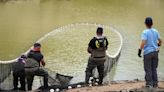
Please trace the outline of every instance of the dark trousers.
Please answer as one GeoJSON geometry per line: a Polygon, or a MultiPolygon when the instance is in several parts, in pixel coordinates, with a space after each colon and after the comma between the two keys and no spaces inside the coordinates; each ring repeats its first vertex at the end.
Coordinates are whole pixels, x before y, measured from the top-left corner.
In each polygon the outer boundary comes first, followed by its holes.
{"type": "Polygon", "coordinates": [[[25,75],[24,71],[20,72],[16,72],[18,73],[14,72],[13,73],[13,80],[14,90],[18,90],[18,82],[20,79],[21,88],[19,89],[25,91],[25,75]]]}
{"type": "Polygon", "coordinates": [[[146,85],[155,86],[159,85],[158,84],[157,68],[158,66],[158,52],[156,51],[151,53],[150,53],[146,55],[144,55],[144,65],[145,75],[146,85]]]}
{"type": "Polygon", "coordinates": [[[93,75],[93,73],[92,73],[94,68],[96,68],[96,66],[99,74],[99,84],[102,84],[104,75],[104,61],[100,62],[102,61],[96,62],[98,61],[89,60],[88,63],[86,70],[86,74],[85,81],[88,85],[90,77],[94,76],[93,75]]]}
{"type": "Polygon", "coordinates": [[[48,72],[41,68],[40,67],[37,71],[28,73],[29,72],[26,72],[26,76],[27,82],[28,90],[32,90],[32,86],[35,74],[37,76],[42,76],[44,81],[44,88],[46,89],[48,86],[48,72]]]}

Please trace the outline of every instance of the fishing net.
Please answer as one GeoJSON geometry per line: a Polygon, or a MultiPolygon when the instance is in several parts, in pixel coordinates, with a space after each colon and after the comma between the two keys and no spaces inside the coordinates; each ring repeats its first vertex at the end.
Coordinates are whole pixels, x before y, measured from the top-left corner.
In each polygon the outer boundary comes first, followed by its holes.
{"type": "MultiPolygon", "coordinates": [[[[43,68],[47,71],[48,71],[49,74],[48,81],[49,86],[59,87],[63,87],[68,86],[68,85],[70,81],[73,77],[72,76],[68,76],[57,73],[54,71],[50,71],[49,69],[43,68]]],[[[14,88],[13,85],[13,78],[12,71],[9,76],[2,82],[1,81],[0,88],[1,92],[3,90],[4,91],[8,91],[13,89],[14,88]]],[[[36,87],[33,89],[36,89],[40,87],[40,88],[43,87],[43,78],[37,76],[36,78],[35,76],[34,84],[32,84],[36,87]]],[[[18,86],[20,87],[20,83],[18,86]]]]}
{"type": "MultiPolygon", "coordinates": [[[[48,71],[49,75],[48,80],[49,85],[52,86],[64,86],[68,85],[71,80],[73,77],[74,76],[69,76],[57,73],[55,71],[51,71],[51,70],[47,68],[43,68],[47,71],[48,71]]],[[[41,86],[43,82],[44,81],[42,81],[41,86]]]]}
{"type": "MultiPolygon", "coordinates": [[[[110,32],[105,34],[111,38],[117,38],[109,41],[113,44],[110,44],[109,48],[108,48],[110,53],[108,53],[106,62],[105,63],[105,76],[108,74],[112,67],[114,63],[115,63],[118,61],[121,51],[122,45],[122,41],[123,41],[121,36],[114,28],[107,25],[106,26],[104,25],[93,23],[94,24],[84,23],[77,23],[75,24],[71,24],[58,28],[51,32],[47,34],[37,41],[37,42],[41,42],[42,41],[46,38],[57,37],[61,38],[60,35],[54,35],[57,34],[66,35],[71,32],[74,33],[80,33],[78,34],[79,36],[77,37],[81,37],[81,33],[85,36],[91,37],[88,34],[88,32],[90,32],[90,35],[92,35],[92,32],[95,32],[95,29],[99,26],[100,26],[109,31],[104,31],[106,32],[110,32]],[[63,32],[61,31],[68,30],[69,28],[70,32],[65,32],[61,33],[63,32]],[[79,30],[79,32],[76,31],[76,29],[85,29],[83,30],[79,30]],[[86,28],[89,28],[86,30],[93,30],[93,31],[86,31],[85,27],[86,28]],[[112,30],[114,32],[111,32],[112,30]],[[114,49],[115,48],[117,49],[114,49]]],[[[69,85],[74,85],[69,82],[74,79],[76,79],[76,81],[81,82],[85,82],[76,78],[78,76],[73,76],[74,72],[75,72],[73,68],[70,68],[73,66],[78,69],[81,69],[81,64],[77,64],[79,65],[78,67],[76,63],[74,63],[75,65],[72,64],[67,66],[70,66],[64,69],[63,68],[58,71],[60,73],[57,73],[48,69],[45,69],[48,71],[49,75],[49,82],[48,80],[49,85],[53,88],[58,88],[56,87],[63,88],[68,86],[69,85]],[[67,69],[69,68],[68,74],[72,74],[72,75],[72,76],[68,76],[64,74],[67,69]]],[[[12,67],[12,63],[16,61],[10,60],[10,62],[2,61],[0,61],[0,90],[9,90],[13,89],[13,84],[12,67]]],[[[43,86],[43,81],[41,77],[35,77],[33,87],[34,85],[33,89],[36,89],[43,86]]],[[[64,61],[59,59],[62,57],[58,57],[60,58],[55,58],[56,59],[51,61],[53,61],[61,63],[60,61],[64,61]]],[[[85,63],[82,61],[87,60],[87,55],[85,54],[86,57],[82,56],[84,58],[81,58],[82,63],[85,63]]],[[[94,76],[98,76],[97,70],[95,68],[94,72],[94,76]]],[[[52,54],[47,56],[52,56],[52,58],[54,58],[55,57],[51,55],[58,55],[62,53],[57,53],[59,54],[52,54]]],[[[74,42],[75,42],[77,35],[71,40],[74,42]]],[[[70,61],[68,60],[72,61],[72,58],[69,57],[67,60],[70,61]]],[[[77,54],[71,53],[72,56],[76,56],[77,54]]],[[[67,47],[63,49],[64,52],[67,48],[71,49],[68,47],[67,47]]],[[[79,61],[79,58],[75,58],[76,60],[74,61],[79,61]]],[[[82,76],[81,72],[77,75],[80,76],[82,76]]],[[[81,56],[80,54],[83,52],[79,51],[79,56],[81,56]]],[[[72,46],[74,50],[76,46],[72,46]]],[[[81,40],[82,42],[83,44],[84,40],[81,40]]],[[[65,65],[65,62],[61,64],[65,65]]],[[[47,65],[52,65],[52,64],[48,64],[47,62],[47,65]]],[[[53,63],[53,64],[57,64],[58,63],[53,63]]],[[[53,45],[51,46],[55,46],[57,45],[53,45]]],[[[55,40],[53,43],[56,42],[55,40]]],[[[84,38],[83,35],[82,38],[84,38]]],[[[88,41],[85,42],[88,43],[88,41]]],[[[50,43],[49,47],[51,45],[50,43]]],[[[78,51],[78,50],[79,49],[75,50],[78,51]]],[[[26,54],[28,52],[27,50],[26,54]]],[[[48,41],[44,41],[46,42],[48,41]]],[[[65,41],[64,43],[66,43],[65,41]]],[[[47,44],[49,43],[45,43],[47,44]]],[[[83,49],[82,51],[84,51],[83,49]]],[[[55,68],[54,70],[56,70],[55,68]]],[[[65,57],[65,54],[64,55],[65,57]]]]}

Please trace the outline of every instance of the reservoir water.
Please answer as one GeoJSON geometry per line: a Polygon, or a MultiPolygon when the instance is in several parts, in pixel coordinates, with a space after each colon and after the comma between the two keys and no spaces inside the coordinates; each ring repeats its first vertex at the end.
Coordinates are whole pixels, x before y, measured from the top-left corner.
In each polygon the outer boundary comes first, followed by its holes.
{"type": "MultiPolygon", "coordinates": [[[[140,41],[140,36],[141,32],[145,29],[144,22],[144,18],[148,16],[152,16],[154,20],[154,27],[158,29],[161,35],[162,40],[164,37],[164,0],[100,0],[5,0],[0,2],[0,60],[7,60],[14,59],[31,47],[35,41],[36,41],[47,33],[53,30],[68,24],[85,22],[92,23],[98,23],[106,25],[111,25],[121,32],[124,38],[124,43],[121,56],[119,61],[117,65],[112,71],[113,75],[113,80],[130,80],[138,78],[141,79],[144,79],[143,60],[137,57],[137,51],[139,47],[140,41]]],[[[67,31],[57,33],[51,39],[51,35],[47,40],[43,40],[43,52],[45,56],[45,60],[48,68],[58,72],[77,75],[79,73],[84,72],[87,60],[88,55],[86,51],[87,43],[94,35],[95,27],[89,28],[84,28],[76,27],[73,29],[64,29],[67,31]],[[72,50],[71,46],[75,46],[72,50]],[[85,53],[80,56],[78,56],[82,53],[85,53]]],[[[162,46],[160,50],[159,61],[159,66],[158,70],[160,80],[164,80],[164,60],[162,56],[164,56],[164,47],[162,46]]],[[[111,47],[116,46],[115,48],[118,48],[115,44],[115,40],[111,39],[109,43],[111,47]]],[[[112,38],[113,35],[110,32],[105,34],[112,38]]],[[[115,51],[110,51],[111,49],[109,48],[109,53],[115,51]]]]}

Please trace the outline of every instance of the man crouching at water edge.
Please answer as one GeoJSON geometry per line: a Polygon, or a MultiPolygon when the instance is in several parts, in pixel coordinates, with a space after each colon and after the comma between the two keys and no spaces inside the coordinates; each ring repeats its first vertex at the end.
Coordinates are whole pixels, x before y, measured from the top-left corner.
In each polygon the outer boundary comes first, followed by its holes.
{"type": "Polygon", "coordinates": [[[99,80],[98,84],[101,85],[102,85],[103,81],[104,73],[104,63],[106,60],[106,52],[108,44],[108,41],[106,37],[104,36],[103,35],[103,28],[99,27],[97,29],[97,36],[92,38],[90,42],[89,41],[88,49],[88,53],[92,54],[91,55],[89,58],[88,64],[86,70],[86,75],[85,82],[88,84],[91,76],[92,78],[93,74],[92,73],[93,69],[97,67],[97,68],[99,75],[99,80]]]}
{"type": "Polygon", "coordinates": [[[13,81],[14,89],[12,90],[19,90],[25,91],[26,90],[25,87],[25,83],[26,85],[25,80],[25,73],[24,66],[26,62],[26,56],[25,55],[21,55],[20,59],[19,57],[17,61],[18,62],[13,63],[13,81]],[[20,79],[21,88],[19,89],[18,86],[18,82],[20,79]]]}
{"type": "Polygon", "coordinates": [[[45,63],[43,59],[43,56],[40,50],[41,46],[41,44],[39,43],[35,43],[33,47],[29,53],[28,52],[27,57],[28,57],[25,65],[25,70],[27,81],[28,90],[32,90],[32,86],[33,80],[35,75],[40,76],[42,76],[44,80],[44,89],[47,89],[48,87],[48,72],[44,70],[44,69],[40,67],[40,65],[41,63],[44,67],[45,65],[45,63]]]}
{"type": "Polygon", "coordinates": [[[141,53],[143,48],[144,50],[144,65],[145,75],[146,87],[150,88],[151,87],[156,87],[154,88],[158,87],[158,78],[157,74],[158,60],[159,47],[161,46],[162,42],[160,36],[158,32],[155,28],[152,28],[153,22],[151,17],[147,17],[145,20],[145,24],[147,28],[148,29],[145,29],[142,33],[142,38],[141,36],[142,41],[140,47],[138,51],[138,56],[141,57],[141,53]]]}

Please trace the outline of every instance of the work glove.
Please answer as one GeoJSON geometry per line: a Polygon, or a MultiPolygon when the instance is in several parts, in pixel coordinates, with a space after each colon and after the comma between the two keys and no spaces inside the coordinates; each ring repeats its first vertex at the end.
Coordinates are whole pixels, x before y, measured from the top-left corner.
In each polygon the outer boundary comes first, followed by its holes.
{"type": "Polygon", "coordinates": [[[43,61],[41,61],[42,66],[44,67],[45,66],[45,62],[43,61]]]}
{"type": "Polygon", "coordinates": [[[141,54],[142,50],[140,49],[138,49],[138,57],[142,58],[140,57],[142,57],[141,54]]]}

